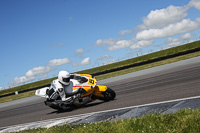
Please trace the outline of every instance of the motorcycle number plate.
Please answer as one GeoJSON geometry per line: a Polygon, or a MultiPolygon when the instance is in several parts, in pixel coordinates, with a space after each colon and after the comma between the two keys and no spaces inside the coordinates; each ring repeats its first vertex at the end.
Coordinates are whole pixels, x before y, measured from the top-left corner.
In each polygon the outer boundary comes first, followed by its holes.
{"type": "Polygon", "coordinates": [[[95,80],[90,78],[89,77],[88,84],[94,86],[95,84],[95,80]]]}

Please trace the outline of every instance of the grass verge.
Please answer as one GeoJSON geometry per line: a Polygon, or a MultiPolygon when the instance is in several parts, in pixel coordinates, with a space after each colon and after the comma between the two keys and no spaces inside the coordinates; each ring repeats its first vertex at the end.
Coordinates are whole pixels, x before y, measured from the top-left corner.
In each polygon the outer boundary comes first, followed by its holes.
{"type": "Polygon", "coordinates": [[[72,125],[68,124],[61,126],[56,126],[48,129],[42,128],[37,128],[39,129],[21,131],[21,133],[64,133],[68,132],[73,133],[112,133],[110,132],[119,133],[132,133],[136,132],[143,133],[173,133],[175,132],[180,133],[178,132],[185,133],[199,133],[200,131],[200,109],[192,110],[186,109],[188,110],[181,110],[173,114],[149,114],[141,117],[130,119],[121,120],[105,122],[90,123],[77,125],[72,125]]]}
{"type": "Polygon", "coordinates": [[[35,90],[27,92],[24,93],[21,93],[17,95],[14,95],[0,98],[0,103],[8,102],[11,101],[23,98],[33,96],[35,95],[35,90]]]}
{"type": "Polygon", "coordinates": [[[200,56],[200,51],[198,52],[197,52],[190,54],[184,55],[177,57],[169,59],[167,59],[165,60],[152,63],[140,66],[127,69],[119,71],[106,74],[102,75],[96,77],[97,80],[100,80],[113,77],[129,73],[142,70],[158,66],[167,64],[183,60],[195,57],[200,56]]]}

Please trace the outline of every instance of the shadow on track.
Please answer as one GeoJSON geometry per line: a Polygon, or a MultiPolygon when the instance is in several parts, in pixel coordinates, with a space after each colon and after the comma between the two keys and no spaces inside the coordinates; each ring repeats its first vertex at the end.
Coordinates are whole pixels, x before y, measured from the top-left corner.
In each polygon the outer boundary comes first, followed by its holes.
{"type": "Polygon", "coordinates": [[[92,103],[90,103],[80,107],[77,107],[75,106],[70,109],[66,110],[58,110],[52,111],[54,112],[47,113],[47,115],[56,114],[68,112],[70,112],[78,109],[91,107],[102,104],[103,103],[105,102],[101,101],[100,102],[92,103]]]}

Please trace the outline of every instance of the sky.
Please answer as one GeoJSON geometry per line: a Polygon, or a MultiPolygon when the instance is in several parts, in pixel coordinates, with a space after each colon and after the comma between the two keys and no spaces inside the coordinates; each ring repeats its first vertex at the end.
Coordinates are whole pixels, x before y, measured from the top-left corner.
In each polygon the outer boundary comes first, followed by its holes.
{"type": "Polygon", "coordinates": [[[189,42],[200,40],[200,0],[111,0],[0,0],[0,78],[0,90],[58,76],[57,75],[60,70],[65,70],[71,73],[74,72],[104,65],[115,62],[139,56],[160,50],[182,45],[189,42]]]}

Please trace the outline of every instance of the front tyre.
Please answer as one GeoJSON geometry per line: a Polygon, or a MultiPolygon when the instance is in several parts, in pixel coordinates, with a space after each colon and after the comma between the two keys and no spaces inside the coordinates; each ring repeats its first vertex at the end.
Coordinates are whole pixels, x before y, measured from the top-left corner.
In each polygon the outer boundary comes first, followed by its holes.
{"type": "Polygon", "coordinates": [[[108,87],[106,91],[102,93],[104,96],[104,101],[107,101],[114,100],[114,99],[116,95],[117,94],[113,91],[115,90],[113,90],[108,87]]]}

